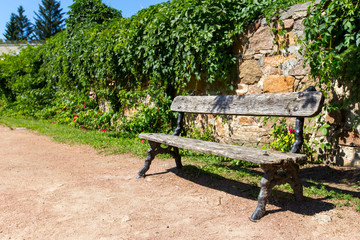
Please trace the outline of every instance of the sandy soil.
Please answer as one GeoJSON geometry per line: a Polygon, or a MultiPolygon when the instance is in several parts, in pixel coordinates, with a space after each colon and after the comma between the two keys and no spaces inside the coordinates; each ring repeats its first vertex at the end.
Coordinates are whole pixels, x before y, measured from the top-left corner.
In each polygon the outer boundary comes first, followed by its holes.
{"type": "MultiPolygon", "coordinates": [[[[246,194],[248,184],[219,178],[215,179],[207,175],[196,176],[184,173],[176,174],[174,168],[175,164],[173,160],[155,159],[147,177],[143,179],[136,179],[137,172],[143,165],[144,160],[127,154],[105,156],[86,146],[74,146],[56,143],[48,137],[39,135],[24,129],[11,130],[0,126],[0,239],[137,239],[317,239],[333,239],[360,240],[360,214],[347,207],[337,207],[323,199],[307,198],[301,205],[294,202],[291,195],[285,193],[276,199],[272,199],[267,206],[268,212],[259,222],[254,223],[248,220],[256,206],[256,200],[246,194]]],[[[352,191],[357,194],[357,190],[352,191]]]]}

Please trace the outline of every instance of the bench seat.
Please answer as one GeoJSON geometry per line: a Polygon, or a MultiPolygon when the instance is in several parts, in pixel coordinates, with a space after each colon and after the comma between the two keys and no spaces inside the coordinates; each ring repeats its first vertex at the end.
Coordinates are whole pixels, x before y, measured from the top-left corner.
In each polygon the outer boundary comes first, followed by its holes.
{"type": "Polygon", "coordinates": [[[177,136],[173,135],[169,135],[161,133],[145,133],[139,135],[140,138],[174,147],[187,149],[206,153],[230,158],[235,159],[247,161],[256,164],[282,164],[290,162],[297,163],[306,161],[306,154],[286,153],[270,150],[266,150],[255,148],[211,142],[177,136]]]}

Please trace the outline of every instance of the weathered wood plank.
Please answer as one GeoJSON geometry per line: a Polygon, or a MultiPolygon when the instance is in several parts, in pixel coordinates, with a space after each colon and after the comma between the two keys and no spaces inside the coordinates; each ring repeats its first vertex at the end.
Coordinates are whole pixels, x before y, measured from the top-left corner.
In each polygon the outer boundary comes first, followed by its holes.
{"type": "Polygon", "coordinates": [[[176,136],[159,133],[146,133],[138,135],[141,139],[145,139],[175,147],[188,149],[192,150],[230,158],[242,160],[250,162],[257,164],[280,164],[288,162],[298,162],[306,160],[306,155],[303,154],[285,153],[269,150],[258,149],[226,144],[204,141],[176,136]]]}
{"type": "Polygon", "coordinates": [[[254,116],[273,116],[296,117],[309,117],[317,115],[321,110],[323,100],[323,96],[321,92],[294,92],[292,93],[274,93],[254,95],[233,95],[211,96],[179,96],[175,98],[171,106],[172,111],[195,113],[216,114],[243,115],[254,116]]]}

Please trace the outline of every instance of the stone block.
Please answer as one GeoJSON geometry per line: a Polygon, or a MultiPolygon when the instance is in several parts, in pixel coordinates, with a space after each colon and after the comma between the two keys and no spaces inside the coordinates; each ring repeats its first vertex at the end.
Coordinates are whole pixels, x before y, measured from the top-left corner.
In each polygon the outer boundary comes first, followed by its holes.
{"type": "Polygon", "coordinates": [[[223,123],[221,118],[216,118],[215,123],[216,131],[219,136],[228,136],[228,128],[227,124],[225,124],[223,123]]]}
{"type": "Polygon", "coordinates": [[[294,19],[305,18],[307,15],[307,11],[306,10],[304,11],[298,11],[294,12],[293,17],[294,19]]]}
{"type": "Polygon", "coordinates": [[[260,20],[261,24],[262,27],[267,26],[268,26],[266,18],[263,18],[260,20]]]}
{"type": "Polygon", "coordinates": [[[294,85],[294,90],[297,91],[302,91],[309,87],[310,86],[314,86],[316,85],[316,81],[312,78],[308,78],[310,77],[308,75],[302,76],[299,78],[298,77],[299,81],[298,83],[294,85]]]}
{"type": "Polygon", "coordinates": [[[253,125],[254,123],[254,121],[249,117],[240,117],[239,119],[239,123],[243,125],[253,125]]]}
{"type": "Polygon", "coordinates": [[[257,51],[264,50],[271,50],[273,47],[273,37],[270,32],[270,27],[268,26],[263,26],[259,28],[249,40],[250,45],[250,49],[257,52],[257,51]]]}
{"type": "Polygon", "coordinates": [[[283,25],[284,23],[283,27],[279,22],[278,25],[278,29],[289,29],[293,27],[294,25],[295,20],[293,19],[285,19],[287,20],[283,20],[283,25]]]}
{"type": "Polygon", "coordinates": [[[293,30],[296,31],[304,31],[305,29],[305,27],[303,23],[302,23],[304,19],[302,18],[300,19],[298,19],[295,21],[294,22],[293,30]]]}
{"type": "Polygon", "coordinates": [[[269,72],[269,75],[283,75],[282,69],[278,68],[271,68],[269,72]]]}
{"type": "Polygon", "coordinates": [[[301,47],[299,46],[290,46],[285,49],[283,50],[289,55],[294,55],[299,59],[303,59],[304,57],[303,58],[303,53],[299,52],[301,47]]]}
{"type": "Polygon", "coordinates": [[[296,55],[292,54],[286,57],[281,55],[272,56],[270,57],[266,57],[264,60],[265,65],[269,65],[273,67],[278,67],[288,60],[291,59],[295,59],[296,57],[296,55]]]}
{"type": "Polygon", "coordinates": [[[303,61],[300,62],[293,68],[289,71],[289,75],[296,76],[303,76],[308,75],[311,69],[310,68],[309,64],[307,62],[304,69],[303,65],[303,61]]]}
{"type": "Polygon", "coordinates": [[[274,93],[289,92],[293,92],[294,88],[294,86],[295,78],[290,76],[278,75],[271,75],[264,79],[263,88],[263,92],[266,93],[274,93]]]}
{"type": "Polygon", "coordinates": [[[360,147],[360,136],[357,132],[353,131],[346,131],[341,134],[339,141],[339,145],[342,145],[356,147],[360,147]]]}
{"type": "Polygon", "coordinates": [[[260,94],[262,93],[260,88],[256,85],[249,85],[248,88],[247,94],[260,94]]]}
{"type": "Polygon", "coordinates": [[[309,6],[311,2],[308,2],[304,3],[291,6],[287,11],[281,11],[280,14],[280,19],[283,20],[291,18],[295,18],[294,17],[295,12],[301,12],[305,11],[306,13],[308,6],[309,6]]]}
{"type": "Polygon", "coordinates": [[[289,71],[290,71],[297,66],[298,62],[297,59],[293,58],[291,59],[290,59],[284,62],[280,67],[282,69],[283,73],[283,75],[287,76],[289,75],[289,71]]]}
{"type": "Polygon", "coordinates": [[[236,94],[238,95],[242,95],[247,93],[248,91],[248,85],[246,84],[238,84],[238,89],[236,90],[236,94]]]}
{"type": "Polygon", "coordinates": [[[261,77],[263,74],[259,66],[258,65],[258,61],[254,60],[247,60],[249,61],[245,61],[240,65],[239,70],[240,83],[243,84],[253,84],[259,81],[261,77]]]}
{"type": "Polygon", "coordinates": [[[278,41],[280,46],[296,46],[297,44],[296,42],[298,38],[296,34],[292,31],[291,31],[287,33],[283,36],[279,36],[279,40],[278,41]]]}
{"type": "Polygon", "coordinates": [[[360,148],[355,147],[341,146],[340,148],[340,152],[336,157],[336,164],[342,166],[349,167],[353,167],[360,168],[360,148]]]}
{"type": "Polygon", "coordinates": [[[261,67],[265,65],[264,59],[265,61],[265,56],[261,54],[259,55],[261,55],[258,60],[258,66],[261,67]]]}
{"type": "Polygon", "coordinates": [[[273,49],[275,48],[277,47],[275,46],[272,47],[274,48],[270,50],[260,50],[259,52],[264,55],[268,55],[273,53],[273,49]]]}
{"type": "Polygon", "coordinates": [[[254,57],[254,59],[258,60],[264,56],[261,54],[255,54],[254,57]]]}

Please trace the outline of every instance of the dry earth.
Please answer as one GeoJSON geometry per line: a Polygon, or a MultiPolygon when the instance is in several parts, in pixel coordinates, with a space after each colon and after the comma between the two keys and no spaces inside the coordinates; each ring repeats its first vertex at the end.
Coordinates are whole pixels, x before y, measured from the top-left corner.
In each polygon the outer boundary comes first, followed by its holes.
{"type": "MultiPolygon", "coordinates": [[[[181,173],[177,175],[173,169],[174,164],[173,160],[156,159],[149,171],[150,176],[138,181],[135,177],[144,160],[127,154],[106,156],[87,146],[74,146],[56,143],[49,138],[23,129],[12,130],[0,126],[0,239],[149,239],[317,239],[348,239],[360,240],[360,214],[347,207],[340,208],[322,199],[307,198],[301,205],[291,200],[290,194],[286,194],[278,201],[271,200],[267,207],[269,213],[256,223],[247,220],[256,206],[256,200],[244,194],[242,190],[250,187],[246,184],[223,179],[214,179],[206,175],[191,177],[181,173]]],[[[359,192],[353,189],[354,194],[359,192]]]]}

